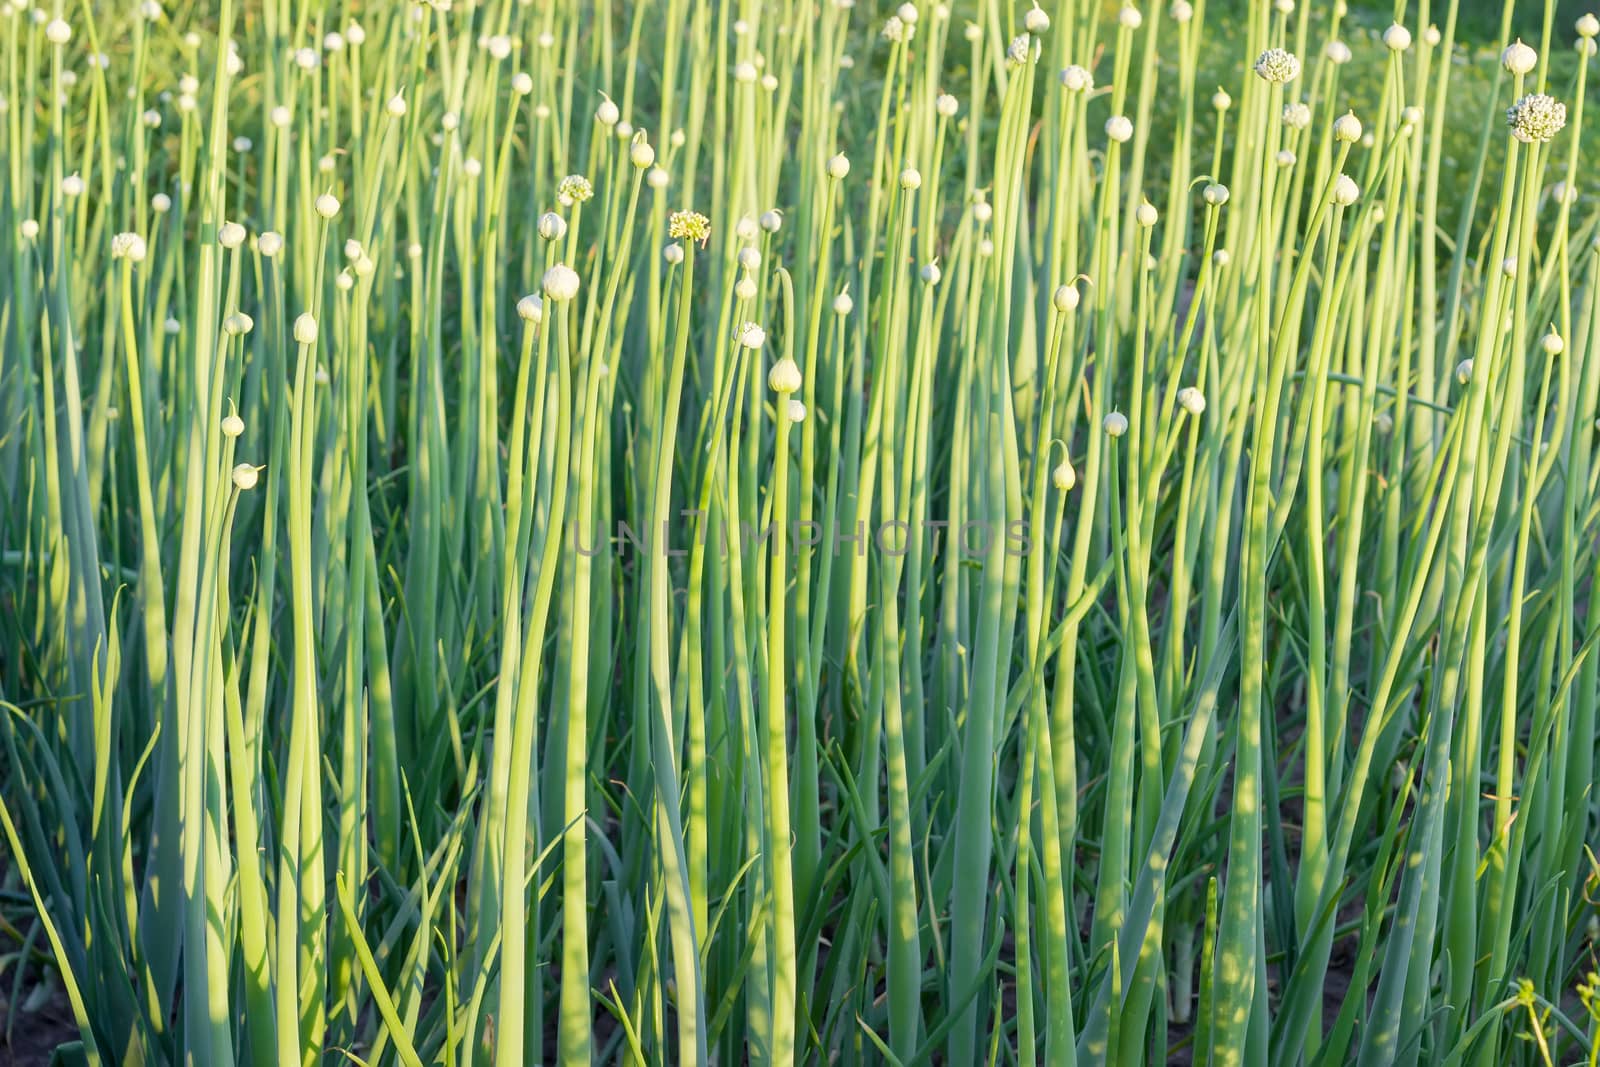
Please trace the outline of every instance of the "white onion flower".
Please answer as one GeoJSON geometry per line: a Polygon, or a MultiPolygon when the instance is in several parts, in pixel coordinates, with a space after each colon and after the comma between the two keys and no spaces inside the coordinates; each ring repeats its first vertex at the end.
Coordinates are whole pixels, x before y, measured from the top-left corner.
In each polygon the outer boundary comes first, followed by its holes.
{"type": "Polygon", "coordinates": [[[580,285],[579,275],[572,268],[564,264],[558,263],[545,272],[542,282],[542,288],[546,297],[556,302],[564,302],[576,296],[580,285]]]}

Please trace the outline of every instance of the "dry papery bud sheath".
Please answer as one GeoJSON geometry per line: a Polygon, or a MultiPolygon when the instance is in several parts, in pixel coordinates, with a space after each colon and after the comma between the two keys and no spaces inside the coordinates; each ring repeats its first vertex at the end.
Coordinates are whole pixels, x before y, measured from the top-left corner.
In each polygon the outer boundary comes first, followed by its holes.
{"type": "Polygon", "coordinates": [[[318,325],[316,319],[307,311],[298,316],[293,325],[293,335],[296,342],[302,345],[313,345],[317,342],[318,334],[318,325]]]}
{"type": "Polygon", "coordinates": [[[516,307],[517,314],[522,321],[536,324],[541,321],[543,309],[541,298],[536,294],[527,294],[518,300],[516,307]]]}
{"type": "Polygon", "coordinates": [[[1341,207],[1348,207],[1356,203],[1360,197],[1360,191],[1356,182],[1347,175],[1340,174],[1335,180],[1332,191],[1332,200],[1341,207]]]}
{"type": "Polygon", "coordinates": [[[1203,199],[1209,206],[1218,207],[1225,205],[1230,197],[1230,191],[1226,186],[1219,183],[1209,183],[1204,188],[1202,194],[1203,199]]]}
{"type": "Polygon", "coordinates": [[[1503,50],[1501,58],[1503,68],[1508,73],[1515,75],[1525,75],[1533,71],[1537,65],[1538,60],[1536,51],[1519,38],[1503,50]]]}
{"type": "Polygon", "coordinates": [[[775,392],[786,395],[798,392],[803,383],[802,375],[794,360],[786,356],[775,362],[769,372],[768,381],[769,387],[775,392]]]}
{"type": "Polygon", "coordinates": [[[1058,312],[1067,313],[1076,309],[1079,305],[1081,298],[1080,293],[1076,286],[1071,284],[1062,284],[1055,289],[1052,300],[1053,305],[1058,312]]]}
{"type": "Polygon", "coordinates": [[[546,271],[542,280],[542,289],[545,296],[556,303],[569,300],[576,296],[580,285],[579,277],[575,270],[565,264],[557,263],[546,271]]]}
{"type": "Polygon", "coordinates": [[[1383,43],[1394,53],[1404,52],[1410,48],[1412,41],[1412,35],[1406,27],[1396,23],[1388,27],[1383,34],[1383,43]]]}
{"type": "Polygon", "coordinates": [[[243,434],[245,427],[244,421],[235,413],[231,413],[221,419],[220,428],[225,437],[236,439],[243,434]]]}
{"type": "Polygon", "coordinates": [[[240,463],[234,467],[231,473],[231,479],[234,486],[241,491],[249,491],[257,485],[261,468],[247,463],[240,463]]]}
{"type": "Polygon", "coordinates": [[[1050,20],[1048,14],[1035,3],[1025,14],[1023,20],[1024,27],[1030,34],[1042,34],[1050,28],[1050,20]]]}
{"type": "Polygon", "coordinates": [[[1056,489],[1063,492],[1069,491],[1076,485],[1076,473],[1069,461],[1064,460],[1055,467],[1052,473],[1052,481],[1056,489]]]}
{"type": "Polygon", "coordinates": [[[554,211],[541,214],[537,224],[537,230],[541,238],[547,241],[557,241],[564,237],[567,231],[567,225],[564,219],[554,211]]]}
{"type": "Polygon", "coordinates": [[[1104,417],[1103,426],[1106,433],[1113,438],[1118,438],[1124,435],[1129,427],[1129,422],[1126,416],[1120,412],[1114,411],[1104,417]]]}
{"type": "Polygon", "coordinates": [[[827,161],[826,167],[828,175],[835,180],[841,180],[848,175],[850,168],[850,161],[844,154],[836,154],[827,161]]]}
{"type": "Polygon", "coordinates": [[[1361,139],[1362,133],[1362,124],[1352,111],[1336,119],[1333,125],[1333,135],[1336,141],[1353,144],[1361,139]]]}

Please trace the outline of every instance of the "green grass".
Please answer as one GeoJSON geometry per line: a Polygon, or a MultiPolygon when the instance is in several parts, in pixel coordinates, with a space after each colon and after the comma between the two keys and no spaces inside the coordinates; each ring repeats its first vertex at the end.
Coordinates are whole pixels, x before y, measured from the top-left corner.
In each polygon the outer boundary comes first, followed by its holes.
{"type": "Polygon", "coordinates": [[[8,2],[0,19],[0,233],[0,996],[12,1049],[55,1043],[67,1064],[614,1064],[1600,1064],[1597,753],[1600,736],[1600,225],[1578,12],[1563,3],[1188,3],[1132,10],[1098,0],[930,3],[242,0],[140,7],[8,2]],[[1541,91],[1566,103],[1562,129],[1537,129],[1506,109],[1541,91]],[[1519,35],[1536,51],[1527,69],[1503,69],[1501,50],[1519,35]]]}

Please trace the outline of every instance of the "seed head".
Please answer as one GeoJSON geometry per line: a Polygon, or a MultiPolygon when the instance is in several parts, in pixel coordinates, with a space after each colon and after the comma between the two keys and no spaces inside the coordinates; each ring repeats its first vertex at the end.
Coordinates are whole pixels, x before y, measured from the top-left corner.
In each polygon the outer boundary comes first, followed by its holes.
{"type": "Polygon", "coordinates": [[[1056,489],[1062,492],[1069,492],[1076,485],[1076,473],[1070,462],[1065,459],[1055,467],[1052,473],[1052,480],[1056,489]]]}
{"type": "Polygon", "coordinates": [[[259,473],[262,468],[246,463],[240,463],[234,467],[231,473],[231,479],[234,486],[241,491],[248,491],[254,488],[258,483],[259,473]]]}
{"type": "Polygon", "coordinates": [[[1533,71],[1537,64],[1537,53],[1533,48],[1525,44],[1518,38],[1504,49],[1501,57],[1502,65],[1506,72],[1515,75],[1525,75],[1533,71]]]}
{"type": "Polygon", "coordinates": [[[1298,58],[1283,48],[1269,48],[1258,57],[1253,68],[1256,74],[1270,84],[1283,85],[1297,78],[1300,72],[1300,64],[1298,58]]]}
{"type": "Polygon", "coordinates": [[[1178,405],[1188,414],[1198,417],[1206,410],[1206,401],[1202,392],[1197,387],[1189,386],[1179,390],[1176,397],[1178,405]]]}
{"type": "Polygon", "coordinates": [[[1549,143],[1566,124],[1566,108],[1564,104],[1545,94],[1535,93],[1523,97],[1507,109],[1507,120],[1512,136],[1524,143],[1549,143]]]}
{"type": "Polygon", "coordinates": [[[1336,141],[1346,143],[1354,143],[1360,140],[1362,135],[1362,125],[1359,119],[1352,112],[1348,112],[1336,119],[1333,125],[1333,135],[1336,141]]]}
{"type": "Polygon", "coordinates": [[[1403,52],[1409,49],[1412,43],[1412,36],[1409,30],[1396,22],[1386,29],[1383,34],[1383,42],[1391,51],[1396,53],[1403,52]]]}
{"type": "Polygon", "coordinates": [[[293,327],[293,334],[295,341],[299,344],[308,346],[313,345],[317,342],[318,334],[318,325],[316,319],[308,311],[296,317],[293,327]]]}
{"type": "Polygon", "coordinates": [[[672,213],[668,219],[668,234],[672,239],[694,241],[702,244],[709,238],[709,220],[703,215],[697,212],[685,210],[672,213]]]}
{"type": "Polygon", "coordinates": [[[1093,76],[1085,67],[1074,64],[1063,69],[1059,76],[1060,84],[1070,92],[1079,93],[1087,91],[1093,88],[1093,76]]]}
{"type": "Polygon", "coordinates": [[[801,388],[803,381],[800,370],[792,358],[785,356],[774,363],[769,373],[768,380],[769,387],[775,392],[786,395],[795,393],[801,388]]]}
{"type": "Polygon", "coordinates": [[[558,185],[557,192],[559,202],[564,206],[571,206],[584,203],[595,195],[592,185],[587,178],[576,174],[565,176],[558,185]]]}
{"type": "Polygon", "coordinates": [[[555,302],[561,302],[569,300],[576,296],[580,283],[577,272],[565,264],[557,263],[544,273],[541,287],[546,297],[555,302]]]}
{"type": "Polygon", "coordinates": [[[1108,435],[1114,438],[1119,438],[1127,432],[1129,425],[1127,417],[1120,412],[1114,411],[1105,416],[1103,423],[1103,428],[1108,435]]]}
{"type": "Polygon", "coordinates": [[[744,322],[736,332],[736,339],[742,347],[752,350],[756,350],[762,347],[766,339],[766,333],[761,326],[753,322],[744,322]]]}
{"type": "Polygon", "coordinates": [[[147,248],[145,240],[138,233],[124,232],[113,236],[111,243],[111,254],[114,259],[125,259],[133,263],[141,262],[146,258],[147,248]]]}
{"type": "Polygon", "coordinates": [[[542,320],[543,304],[538,294],[527,294],[518,300],[516,307],[517,314],[522,321],[536,324],[542,320]]]}

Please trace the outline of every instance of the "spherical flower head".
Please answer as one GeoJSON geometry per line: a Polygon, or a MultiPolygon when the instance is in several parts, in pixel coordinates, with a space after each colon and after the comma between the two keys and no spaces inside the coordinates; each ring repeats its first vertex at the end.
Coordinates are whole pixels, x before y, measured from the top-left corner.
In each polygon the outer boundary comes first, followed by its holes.
{"type": "Polygon", "coordinates": [[[1012,39],[1007,48],[1006,56],[1008,65],[1015,67],[1021,67],[1028,62],[1032,49],[1032,40],[1029,34],[1025,33],[1012,39]]]}
{"type": "Polygon", "coordinates": [[[308,312],[298,315],[293,325],[293,335],[296,343],[303,345],[313,345],[317,342],[318,334],[318,325],[314,316],[308,312]]]}
{"type": "Polygon", "coordinates": [[[339,200],[330,193],[325,193],[315,198],[314,207],[318,215],[325,220],[330,220],[338,216],[341,206],[339,200]]]}
{"type": "Polygon", "coordinates": [[[896,14],[905,25],[913,25],[917,23],[920,16],[918,10],[915,5],[909,2],[903,2],[897,7],[896,14]]]}
{"type": "Polygon", "coordinates": [[[1119,25],[1129,30],[1137,30],[1142,24],[1142,15],[1138,9],[1131,5],[1125,5],[1118,12],[1119,25]]]}
{"type": "Polygon", "coordinates": [[[974,220],[980,224],[987,224],[993,217],[993,205],[986,200],[977,198],[973,203],[971,209],[974,220]]]}
{"type": "Polygon", "coordinates": [[[1069,492],[1076,485],[1076,473],[1069,461],[1064,459],[1061,463],[1056,466],[1052,473],[1052,481],[1056,489],[1062,492],[1069,492]]]}
{"type": "Polygon", "coordinates": [[[1566,106],[1547,94],[1535,93],[1523,97],[1507,109],[1507,121],[1513,136],[1523,143],[1549,143],[1566,125],[1566,106]]]}
{"type": "Polygon", "coordinates": [[[774,363],[769,373],[768,384],[773,391],[785,395],[793,394],[801,388],[803,381],[800,370],[792,358],[785,356],[774,363]]]}
{"type": "Polygon", "coordinates": [[[1074,284],[1064,284],[1057,287],[1054,292],[1052,298],[1053,305],[1058,312],[1068,313],[1074,310],[1079,306],[1081,299],[1080,292],[1074,284]]]}
{"type": "Polygon", "coordinates": [[[1195,11],[1189,0],[1175,0],[1170,9],[1170,15],[1176,23],[1183,24],[1192,20],[1195,11]]]}
{"type": "Polygon", "coordinates": [[[959,101],[954,95],[943,93],[937,96],[935,102],[936,112],[941,116],[948,118],[953,117],[959,112],[959,101]]]}
{"type": "Polygon", "coordinates": [[[1114,438],[1118,438],[1124,435],[1129,427],[1129,422],[1126,416],[1120,412],[1114,411],[1105,416],[1103,423],[1103,428],[1108,435],[1114,438]]]}
{"type": "Polygon", "coordinates": [[[900,173],[899,180],[902,190],[913,191],[920,187],[922,179],[919,171],[911,167],[907,167],[900,173]]]}
{"type": "Polygon", "coordinates": [[[963,33],[964,39],[971,43],[976,43],[981,40],[983,31],[979,24],[969,22],[964,28],[963,33]]]}
{"type": "Polygon", "coordinates": [[[761,261],[761,253],[757,248],[747,246],[739,250],[737,257],[737,261],[740,267],[748,271],[753,271],[759,269],[761,261]]]}
{"type": "Polygon", "coordinates": [[[1324,49],[1324,55],[1332,63],[1337,66],[1341,66],[1349,62],[1353,57],[1353,53],[1347,44],[1341,40],[1335,39],[1328,42],[1324,49]]]}
{"type": "Polygon", "coordinates": [[[514,93],[519,96],[526,96],[531,94],[534,88],[533,78],[527,72],[519,71],[514,74],[511,80],[511,86],[514,93]]]}
{"type": "Polygon", "coordinates": [[[70,198],[80,196],[85,192],[86,184],[79,174],[74,173],[63,178],[60,188],[63,195],[70,198]]]}
{"type": "Polygon", "coordinates": [[[616,126],[620,119],[620,111],[614,100],[602,93],[603,100],[598,106],[595,113],[595,120],[607,127],[616,126]]]}
{"type": "Polygon", "coordinates": [[[164,193],[156,193],[151,198],[151,208],[158,214],[164,214],[171,209],[172,203],[170,196],[164,193]]]}
{"type": "Polygon", "coordinates": [[[746,61],[741,61],[734,66],[734,75],[735,81],[741,84],[754,84],[758,77],[758,70],[752,62],[746,61]]]}
{"type": "Polygon", "coordinates": [[[766,339],[766,332],[759,324],[752,322],[745,322],[737,330],[735,336],[739,344],[746,349],[756,350],[762,347],[766,339]]]}
{"type": "Polygon", "coordinates": [[[663,258],[670,265],[677,265],[682,263],[685,257],[685,253],[682,245],[675,242],[667,245],[663,250],[663,258]]]}
{"type": "Polygon", "coordinates": [[[542,238],[547,241],[556,241],[564,237],[567,231],[567,225],[564,219],[556,212],[550,211],[541,215],[537,224],[537,231],[542,238]]]}
{"type": "Polygon", "coordinates": [[[1213,253],[1212,262],[1218,269],[1226,268],[1231,262],[1231,254],[1225,247],[1217,250],[1213,253]]]}
{"type": "Polygon", "coordinates": [[[660,166],[652,166],[646,173],[646,183],[651,189],[658,190],[666,188],[670,182],[670,174],[660,166]]]}
{"type": "Polygon", "coordinates": [[[1359,119],[1352,112],[1348,112],[1336,119],[1333,125],[1333,137],[1339,142],[1352,144],[1360,140],[1362,136],[1362,125],[1359,119]]]}
{"type": "Polygon", "coordinates": [[[668,219],[668,236],[676,240],[684,240],[703,243],[709,238],[709,221],[707,217],[697,212],[685,210],[672,213],[668,219]]]}
{"type": "Polygon", "coordinates": [[[266,231],[259,235],[256,242],[256,248],[263,257],[272,258],[280,253],[284,245],[284,240],[281,234],[274,231],[266,231]]]}
{"type": "Polygon", "coordinates": [[[1024,15],[1023,24],[1026,31],[1031,34],[1042,34],[1050,28],[1050,19],[1047,13],[1038,6],[1037,0],[1035,0],[1034,4],[1024,15]]]}
{"type": "Polygon", "coordinates": [[[571,206],[583,203],[592,198],[594,194],[593,186],[588,179],[580,175],[572,174],[563,178],[558,185],[557,192],[559,202],[564,206],[571,206]]]}
{"type": "Polygon", "coordinates": [[[222,247],[230,250],[239,248],[244,242],[247,235],[244,227],[240,223],[228,221],[222,224],[218,231],[218,242],[222,247]]]}
{"type": "Polygon", "coordinates": [[[1125,116],[1115,115],[1107,119],[1105,126],[1106,134],[1111,141],[1118,143],[1124,143],[1131,139],[1133,132],[1133,125],[1130,119],[1125,116]]]}
{"type": "Polygon", "coordinates": [[[123,232],[115,235],[111,242],[111,254],[114,259],[125,259],[133,263],[141,262],[146,258],[147,248],[144,238],[137,233],[123,232]]]}
{"type": "Polygon", "coordinates": [[[1600,34],[1600,19],[1591,13],[1586,13],[1577,19],[1575,25],[1576,32],[1580,38],[1592,39],[1600,34]]]}
{"type": "Polygon", "coordinates": [[[848,175],[850,168],[850,161],[844,154],[836,154],[828,159],[826,166],[827,173],[833,180],[841,180],[848,175]]]}
{"type": "Polygon", "coordinates": [[[241,436],[245,428],[244,420],[235,412],[223,417],[220,424],[220,429],[224,436],[235,439],[241,436]]]}
{"type": "Polygon", "coordinates": [[[1231,195],[1229,190],[1226,186],[1219,183],[1209,183],[1203,188],[1202,197],[1209,206],[1218,207],[1225,205],[1228,201],[1231,195]]]}
{"type": "Polygon", "coordinates": [[[924,283],[931,286],[936,284],[941,280],[942,274],[941,270],[936,262],[930,262],[922,267],[919,272],[919,276],[924,283]]]}
{"type": "Polygon", "coordinates": [[[769,209],[761,214],[758,219],[758,223],[763,231],[769,234],[777,233],[781,229],[783,221],[781,212],[776,209],[769,209]]]}
{"type": "Polygon", "coordinates": [[[253,330],[254,323],[252,317],[241,311],[235,311],[224,318],[223,329],[229,336],[236,337],[245,336],[253,330]]]}
{"type": "Polygon", "coordinates": [[[1284,85],[1298,77],[1300,72],[1300,61],[1290,52],[1281,48],[1270,48],[1261,53],[1253,67],[1256,74],[1270,84],[1284,85]]]}
{"type": "Polygon", "coordinates": [[[1178,404],[1184,411],[1193,416],[1200,416],[1206,410],[1206,401],[1202,392],[1197,388],[1191,386],[1180,389],[1176,398],[1178,404]]]}
{"type": "Polygon", "coordinates": [[[241,491],[248,491],[254,488],[258,483],[259,473],[262,468],[246,463],[240,463],[234,467],[231,473],[231,479],[234,486],[241,491]]]}
{"type": "Polygon", "coordinates": [[[1536,51],[1518,38],[1502,52],[1501,61],[1505,72],[1515,75],[1526,75],[1535,69],[1538,60],[1536,51]]]}
{"type": "Polygon", "coordinates": [[[360,47],[366,41],[366,32],[360,22],[353,21],[347,26],[344,36],[348,43],[354,47],[360,47]]]}
{"type": "Polygon", "coordinates": [[[888,41],[895,43],[903,41],[907,36],[905,23],[896,15],[891,15],[885,21],[881,31],[881,36],[888,41]]]}
{"type": "Polygon", "coordinates": [[[842,317],[848,315],[853,309],[853,300],[848,291],[842,291],[833,299],[832,308],[835,314],[842,317]]]}
{"type": "Polygon", "coordinates": [[[522,321],[535,324],[541,321],[543,310],[542,299],[536,294],[527,294],[518,300],[515,310],[522,321]]]}
{"type": "Polygon", "coordinates": [[[1154,226],[1159,218],[1159,211],[1146,199],[1138,207],[1135,212],[1136,220],[1140,226],[1147,228],[1154,226]]]}
{"type": "Polygon", "coordinates": [[[1335,180],[1332,191],[1332,199],[1334,203],[1342,207],[1348,207],[1356,203],[1360,196],[1360,191],[1355,181],[1347,175],[1342,174],[1335,180]]]}
{"type": "Polygon", "coordinates": [[[1383,42],[1392,52],[1399,53],[1408,50],[1412,43],[1412,36],[1409,30],[1402,25],[1395,23],[1388,27],[1382,35],[1383,42]]]}
{"type": "Polygon", "coordinates": [[[630,163],[638,170],[645,170],[653,166],[655,159],[655,150],[639,135],[629,147],[629,155],[630,163]]]}
{"type": "Polygon", "coordinates": [[[1303,130],[1310,124],[1312,117],[1311,109],[1305,102],[1296,101],[1285,105],[1282,115],[1283,122],[1292,129],[1303,130]]]}
{"type": "Polygon", "coordinates": [[[72,35],[71,27],[63,20],[59,18],[54,18],[47,23],[45,31],[46,38],[52,45],[63,46],[69,42],[72,35]]]}
{"type": "Polygon", "coordinates": [[[1081,93],[1092,89],[1094,84],[1092,74],[1085,68],[1076,64],[1068,66],[1062,70],[1059,76],[1060,83],[1068,92],[1081,93]]]}
{"type": "Polygon", "coordinates": [[[29,218],[23,220],[19,225],[19,232],[21,237],[25,240],[31,241],[37,238],[40,232],[40,225],[36,219],[29,218]]]}
{"type": "Polygon", "coordinates": [[[545,272],[542,281],[542,288],[546,297],[555,302],[564,302],[576,296],[580,285],[579,277],[575,270],[565,264],[557,263],[545,272]]]}

